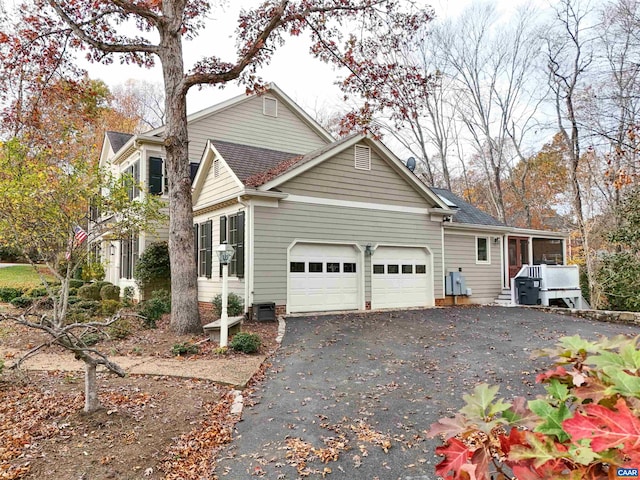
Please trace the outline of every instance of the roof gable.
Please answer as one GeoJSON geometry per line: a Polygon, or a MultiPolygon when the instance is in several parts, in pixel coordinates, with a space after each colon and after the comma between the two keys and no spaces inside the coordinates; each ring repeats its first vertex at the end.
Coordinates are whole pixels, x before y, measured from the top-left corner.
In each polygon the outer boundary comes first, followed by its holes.
{"type": "Polygon", "coordinates": [[[133,134],[124,133],[120,132],[112,131],[106,131],[106,137],[111,145],[111,147],[114,153],[118,152],[133,136],[133,134]]]}

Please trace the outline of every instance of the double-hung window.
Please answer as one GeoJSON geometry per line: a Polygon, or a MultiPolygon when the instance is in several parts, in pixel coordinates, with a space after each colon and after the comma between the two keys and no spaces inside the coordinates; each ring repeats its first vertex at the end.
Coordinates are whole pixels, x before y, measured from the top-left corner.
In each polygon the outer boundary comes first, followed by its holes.
{"type": "Polygon", "coordinates": [[[212,266],[212,219],[201,224],[194,226],[195,239],[196,245],[198,272],[198,276],[211,278],[212,266]]]}
{"type": "Polygon", "coordinates": [[[139,188],[140,178],[140,166],[139,161],[136,161],[126,169],[124,173],[128,175],[129,177],[127,181],[128,191],[128,196],[129,200],[131,200],[138,197],[140,192],[139,188]]]}
{"type": "Polygon", "coordinates": [[[490,264],[489,250],[490,246],[489,245],[489,237],[476,237],[476,264],[490,264]]]}

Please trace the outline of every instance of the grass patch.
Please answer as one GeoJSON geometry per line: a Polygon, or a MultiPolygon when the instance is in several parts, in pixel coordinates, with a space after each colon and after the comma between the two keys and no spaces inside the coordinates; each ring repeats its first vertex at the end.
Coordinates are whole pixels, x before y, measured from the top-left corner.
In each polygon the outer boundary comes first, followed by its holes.
{"type": "MultiPolygon", "coordinates": [[[[32,288],[42,285],[41,278],[33,267],[29,265],[21,265],[2,268],[0,268],[0,287],[32,288]]],[[[53,277],[49,275],[45,275],[48,281],[54,281],[53,277]]]]}

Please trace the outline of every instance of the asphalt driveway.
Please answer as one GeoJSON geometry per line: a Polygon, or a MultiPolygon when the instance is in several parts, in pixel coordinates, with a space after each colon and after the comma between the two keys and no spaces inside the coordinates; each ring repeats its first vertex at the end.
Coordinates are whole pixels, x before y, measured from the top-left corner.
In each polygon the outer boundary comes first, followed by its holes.
{"type": "Polygon", "coordinates": [[[639,335],[640,328],[592,321],[527,309],[491,307],[472,307],[289,318],[285,338],[264,381],[250,401],[256,403],[245,408],[230,447],[220,453],[216,473],[221,478],[244,480],[249,478],[296,479],[303,473],[309,478],[404,480],[435,479],[434,466],[439,461],[433,452],[439,441],[425,438],[425,430],[442,416],[450,415],[463,405],[462,395],[471,392],[477,383],[500,384],[500,394],[507,399],[521,395],[532,396],[543,391],[535,382],[535,375],[551,365],[548,359],[529,360],[531,351],[553,345],[560,336],[579,334],[586,337],[624,333],[639,335]]]}

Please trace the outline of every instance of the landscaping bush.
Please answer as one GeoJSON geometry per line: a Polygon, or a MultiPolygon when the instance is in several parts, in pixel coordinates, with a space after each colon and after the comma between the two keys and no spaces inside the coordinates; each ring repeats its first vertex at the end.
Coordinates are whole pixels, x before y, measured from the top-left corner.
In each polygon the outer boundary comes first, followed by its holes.
{"type": "Polygon", "coordinates": [[[70,279],[69,282],[69,286],[70,290],[72,288],[78,289],[84,285],[85,283],[84,281],[75,279],[70,279]]]}
{"type": "Polygon", "coordinates": [[[97,259],[92,255],[84,261],[80,267],[81,271],[81,279],[87,282],[94,280],[100,281],[104,279],[105,275],[105,268],[103,264],[97,259]]]}
{"type": "Polygon", "coordinates": [[[107,332],[111,338],[118,339],[124,339],[130,336],[133,331],[133,327],[131,323],[128,319],[124,318],[119,318],[116,322],[112,323],[108,328],[107,326],[107,332]]]}
{"type": "Polygon", "coordinates": [[[156,322],[166,313],[170,313],[171,309],[171,302],[170,293],[166,290],[153,291],[151,299],[141,302],[138,306],[138,313],[145,318],[144,325],[148,328],[156,328],[156,322]]]}
{"type": "Polygon", "coordinates": [[[99,333],[95,332],[97,333],[87,333],[83,335],[82,334],[81,341],[87,346],[92,346],[98,343],[103,339],[103,335],[99,333]]]}
{"type": "Polygon", "coordinates": [[[132,286],[128,286],[123,289],[123,295],[122,302],[123,306],[128,307],[132,306],[133,304],[133,300],[135,292],[135,290],[132,286]]]}
{"type": "Polygon", "coordinates": [[[90,284],[85,284],[78,289],[77,294],[80,298],[87,300],[98,301],[101,299],[100,294],[100,290],[101,286],[97,283],[88,283],[90,284]]]}
{"type": "Polygon", "coordinates": [[[168,244],[165,240],[165,242],[155,242],[148,246],[138,260],[134,270],[134,278],[142,294],[144,299],[147,299],[150,293],[157,290],[165,290],[170,291],[171,285],[171,275],[168,244]]]}
{"type": "MultiPolygon", "coordinates": [[[[229,316],[237,316],[241,315],[244,311],[244,303],[241,297],[234,293],[229,293],[227,301],[227,311],[229,316]]],[[[213,300],[213,305],[215,313],[219,316],[221,315],[222,307],[222,297],[220,293],[213,300]]]]}
{"type": "Polygon", "coordinates": [[[67,301],[68,301],[68,305],[73,305],[83,300],[80,297],[73,295],[70,294],[67,301]]]}
{"type": "Polygon", "coordinates": [[[628,252],[612,254],[604,255],[596,273],[596,277],[600,286],[602,293],[606,300],[607,304],[605,308],[612,310],[629,311],[640,311],[640,291],[637,285],[637,279],[640,278],[640,260],[635,254],[628,252]]]}
{"type": "Polygon", "coordinates": [[[183,343],[174,344],[171,349],[171,353],[175,356],[187,355],[192,354],[197,354],[199,351],[199,347],[196,345],[187,342],[183,343]]]}
{"type": "Polygon", "coordinates": [[[92,283],[96,284],[98,288],[100,291],[104,286],[113,285],[111,282],[105,281],[97,281],[92,283]]]}
{"type": "Polygon", "coordinates": [[[0,287],[0,301],[8,303],[15,298],[19,297],[23,295],[23,290],[19,288],[9,287],[0,287]]]}
{"type": "Polygon", "coordinates": [[[104,315],[112,316],[118,311],[121,306],[120,302],[117,300],[110,300],[108,299],[101,302],[101,313],[104,315]]]}
{"type": "Polygon", "coordinates": [[[34,299],[31,297],[23,295],[12,299],[10,302],[14,307],[19,308],[26,308],[30,307],[33,303],[34,299]]]}
{"type": "Polygon", "coordinates": [[[111,300],[120,301],[120,287],[110,284],[108,285],[104,285],[100,290],[100,296],[102,300],[111,300]]]}
{"type": "Polygon", "coordinates": [[[26,292],[26,295],[31,297],[33,298],[37,298],[47,296],[48,294],[46,287],[42,286],[37,286],[39,287],[34,287],[30,289],[26,292]]]}
{"type": "Polygon", "coordinates": [[[261,339],[257,334],[253,334],[242,332],[235,334],[231,342],[230,346],[233,350],[249,354],[256,353],[259,349],[261,345],[261,339]]]}
{"type": "Polygon", "coordinates": [[[73,311],[85,313],[91,316],[96,315],[101,311],[102,306],[100,301],[96,300],[86,300],[82,299],[73,305],[73,311]]]}

